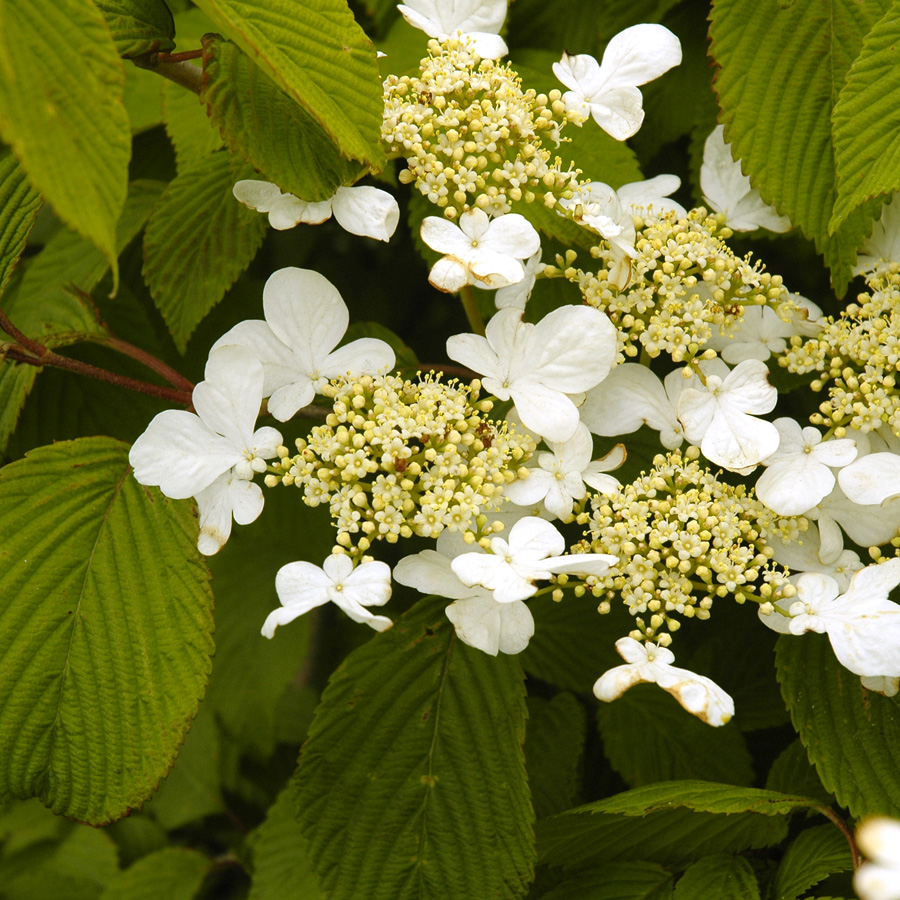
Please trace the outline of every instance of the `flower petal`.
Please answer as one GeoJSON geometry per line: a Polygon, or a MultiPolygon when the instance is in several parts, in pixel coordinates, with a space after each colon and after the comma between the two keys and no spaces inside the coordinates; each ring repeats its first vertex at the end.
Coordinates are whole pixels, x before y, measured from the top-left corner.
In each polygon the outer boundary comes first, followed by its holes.
{"type": "Polygon", "coordinates": [[[369,237],[387,242],[394,233],[399,222],[399,206],[393,196],[387,192],[371,186],[363,186],[338,188],[333,201],[333,210],[335,218],[342,228],[352,234],[369,237]]]}

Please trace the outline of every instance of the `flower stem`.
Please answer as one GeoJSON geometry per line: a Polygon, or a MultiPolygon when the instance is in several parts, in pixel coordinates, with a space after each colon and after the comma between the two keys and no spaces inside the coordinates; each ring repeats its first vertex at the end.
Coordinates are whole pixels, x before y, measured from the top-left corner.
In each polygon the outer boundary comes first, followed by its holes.
{"type": "Polygon", "coordinates": [[[197,58],[189,53],[176,54],[171,56],[159,53],[149,53],[141,56],[133,57],[132,62],[138,67],[152,71],[166,78],[199,95],[201,90],[203,71],[200,67],[186,60],[197,58]]]}
{"type": "Polygon", "coordinates": [[[853,868],[855,870],[859,868],[861,861],[861,856],[852,831],[844,820],[831,808],[823,804],[814,804],[811,808],[825,816],[841,831],[848,843],[851,853],[853,868]]]}
{"type": "Polygon", "coordinates": [[[483,336],[485,333],[485,325],[477,306],[477,302],[474,294],[474,290],[471,285],[466,285],[460,291],[460,296],[470,327],[474,333],[483,336]]]}
{"type": "Polygon", "coordinates": [[[194,387],[192,382],[158,358],[131,344],[116,337],[104,335],[91,335],[90,339],[94,342],[107,347],[132,358],[148,367],[167,381],[174,387],[184,391],[192,392],[194,387]]]}

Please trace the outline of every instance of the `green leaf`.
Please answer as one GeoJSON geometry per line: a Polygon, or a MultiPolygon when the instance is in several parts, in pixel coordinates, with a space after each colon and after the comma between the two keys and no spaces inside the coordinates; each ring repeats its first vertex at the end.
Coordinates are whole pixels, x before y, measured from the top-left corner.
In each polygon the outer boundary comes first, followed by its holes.
{"type": "Polygon", "coordinates": [[[614,702],[601,704],[597,714],[597,724],[609,762],[629,785],[635,786],[665,780],[703,778],[730,784],[749,785],[753,780],[752,759],[735,721],[715,729],[685,712],[675,699],[655,685],[637,685],[614,702]]]}
{"type": "Polygon", "coordinates": [[[115,227],[126,197],[131,140],[130,124],[123,104],[124,70],[103,17],[90,0],[6,0],[0,4],[0,135],[12,148],[30,178],[61,219],[97,246],[108,260],[117,282],[115,227]]]}
{"type": "Polygon", "coordinates": [[[298,776],[298,807],[311,858],[327,894],[335,900],[429,900],[469,900],[473,897],[521,897],[530,881],[533,861],[532,813],[522,751],[525,728],[524,683],[516,657],[490,657],[459,642],[444,612],[445,600],[427,597],[381,634],[351,654],[331,678],[301,754],[298,776]]]}
{"type": "Polygon", "coordinates": [[[838,294],[845,292],[858,248],[869,233],[874,210],[866,207],[855,210],[833,236],[828,229],[836,196],[835,146],[830,119],[850,66],[862,47],[863,38],[887,7],[887,0],[799,0],[787,4],[778,0],[715,0],[710,18],[711,53],[719,67],[716,84],[725,136],[765,201],[772,204],[813,240],[832,272],[832,282],[838,294]]]}
{"type": "Polygon", "coordinates": [[[674,893],[674,900],[759,900],[760,894],[758,883],[749,862],[741,857],[724,855],[716,855],[701,859],[688,868],[679,880],[674,893]]]}
{"type": "Polygon", "coordinates": [[[197,524],[191,503],[170,501],[156,490],[142,487],[130,476],[126,446],[106,438],[91,438],[40,448],[0,472],[0,593],[6,601],[0,634],[0,731],[9,737],[0,745],[0,795],[37,796],[55,812],[95,824],[111,821],[143,802],[169,768],[199,703],[210,668],[212,617],[208,576],[195,547],[197,524]]]}
{"type": "Polygon", "coordinates": [[[541,896],[541,900],[671,900],[674,881],[672,873],[662,867],[652,863],[636,861],[624,863],[606,863],[599,869],[582,872],[567,878],[557,887],[541,896]]]}
{"type": "Polygon", "coordinates": [[[120,57],[129,58],[156,51],[171,51],[174,47],[175,25],[170,11],[164,0],[94,0],[97,6],[105,18],[110,28],[120,57]]]}
{"type": "Polygon", "coordinates": [[[309,201],[321,201],[331,197],[339,186],[352,183],[364,173],[365,167],[346,159],[318,123],[297,103],[286,94],[234,44],[211,35],[204,39],[204,74],[201,101],[206,104],[209,116],[233,151],[238,153],[284,191],[309,201]]]}
{"type": "Polygon", "coordinates": [[[41,198],[38,192],[31,186],[14,157],[8,150],[0,150],[0,298],[3,294],[13,270],[18,262],[25,247],[27,238],[41,204],[41,198]]]}
{"type": "Polygon", "coordinates": [[[198,0],[197,5],[213,19],[225,37],[237,43],[286,94],[306,109],[347,156],[379,169],[385,164],[385,155],[379,140],[383,109],[382,86],[373,45],[356,22],[345,0],[198,0]]]}
{"type": "Polygon", "coordinates": [[[192,900],[211,867],[211,862],[207,857],[193,850],[177,847],[168,847],[149,854],[121,873],[109,883],[100,900],[158,900],[162,898],[169,900],[192,900]]]}
{"type": "Polygon", "coordinates": [[[780,864],[775,876],[772,891],[773,900],[798,900],[810,889],[831,874],[852,870],[853,866],[850,850],[846,839],[834,825],[829,823],[802,831],[788,849],[780,864]]]}
{"type": "MultiPolygon", "coordinates": [[[[155,127],[163,122],[162,91],[168,82],[148,70],[131,65],[126,67],[126,77],[123,102],[129,118],[132,133],[136,135],[155,127]]],[[[139,148],[134,156],[139,156],[141,152],[139,148]]]]}
{"type": "Polygon", "coordinates": [[[322,897],[318,879],[309,862],[307,844],[296,816],[296,789],[293,783],[282,792],[269,810],[264,823],[252,833],[248,840],[252,862],[252,879],[249,900],[317,900],[322,897]]]}
{"type": "Polygon", "coordinates": [[[773,763],[766,780],[765,789],[782,792],[795,792],[819,801],[826,806],[831,806],[835,800],[823,786],[814,767],[810,762],[802,742],[797,738],[781,752],[773,763]]]}
{"type": "Polygon", "coordinates": [[[165,190],[148,223],[144,241],[145,259],[144,274],[155,302],[181,352],[185,352],[188,339],[197,325],[222,298],[227,290],[248,266],[261,246],[267,227],[266,217],[245,207],[233,197],[232,188],[237,180],[253,177],[253,170],[224,151],[206,156],[179,174],[165,190]]]}
{"type": "Polygon", "coordinates": [[[897,139],[900,128],[900,0],[894,0],[883,17],[865,37],[860,54],[851,67],[833,112],[834,137],[838,184],[838,195],[830,225],[832,232],[840,227],[852,211],[869,199],[892,193],[900,188],[900,146],[897,139]]]}
{"type": "Polygon", "coordinates": [[[171,81],[166,81],[162,87],[164,121],[167,133],[175,150],[177,169],[179,173],[192,166],[223,146],[222,138],[218,131],[212,124],[198,96],[188,91],[171,81]]]}
{"type": "Polygon", "coordinates": [[[864,689],[858,676],[847,671],[836,661],[826,635],[805,635],[801,638],[781,636],[776,651],[777,674],[797,732],[823,784],[854,817],[879,813],[895,817],[900,816],[900,709],[894,701],[864,689]]]}

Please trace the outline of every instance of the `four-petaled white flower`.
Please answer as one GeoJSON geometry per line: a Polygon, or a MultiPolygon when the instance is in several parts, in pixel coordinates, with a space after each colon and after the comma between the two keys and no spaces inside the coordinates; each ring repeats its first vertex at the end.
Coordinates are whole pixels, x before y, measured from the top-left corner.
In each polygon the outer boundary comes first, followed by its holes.
{"type": "Polygon", "coordinates": [[[384,562],[374,561],[361,563],[354,568],[352,560],[344,554],[335,554],[326,559],[322,567],[303,561],[290,563],[282,567],[276,575],[276,590],[282,607],[271,612],[267,617],[261,631],[265,637],[271,638],[278,626],[287,624],[307,612],[330,601],[339,607],[355,622],[367,624],[377,631],[385,631],[393,624],[389,618],[372,614],[366,607],[385,605],[391,595],[391,570],[384,562]]]}
{"type": "Polygon", "coordinates": [[[572,554],[563,556],[566,540],[552,524],[541,518],[527,517],[518,521],[510,530],[508,542],[500,537],[490,538],[490,553],[474,552],[462,554],[453,559],[451,566],[453,571],[466,586],[481,585],[491,590],[496,601],[502,603],[520,601],[534,595],[538,589],[534,582],[563,572],[587,575],[603,575],[617,559],[609,554],[572,554]]]}
{"type": "Polygon", "coordinates": [[[624,140],[637,133],[643,121],[642,96],[638,87],[660,76],[682,61],[681,45],[677,37],[663,26],[654,24],[639,24],[626,29],[614,36],[605,49],[600,65],[593,56],[564,54],[561,61],[553,64],[554,75],[570,90],[562,97],[567,107],[592,116],[599,126],[617,140],[624,140]]]}
{"type": "Polygon", "coordinates": [[[858,846],[867,859],[854,874],[853,885],[855,890],[861,900],[900,900],[900,821],[882,816],[867,818],[857,827],[856,840],[858,846]]]}
{"type": "Polygon", "coordinates": [[[266,471],[265,460],[276,456],[282,437],[276,429],[267,426],[254,431],[263,395],[263,367],[250,351],[240,346],[224,346],[210,353],[205,372],[205,380],[194,387],[192,401],[197,414],[183,410],[167,410],[157,415],[130,449],[129,460],[137,480],[144,485],[157,485],[165,495],[174,499],[197,498],[200,508],[202,531],[198,543],[201,552],[210,555],[220,549],[230,535],[232,513],[239,525],[255,521],[264,506],[260,486],[251,483],[254,474],[266,471]]]}
{"type": "Polygon", "coordinates": [[[616,192],[622,204],[632,215],[653,218],[666,211],[674,211],[680,220],[688,214],[685,208],[669,197],[680,188],[681,182],[680,177],[670,174],[663,174],[650,179],[626,184],[619,187],[616,192]]]}
{"type": "Polygon", "coordinates": [[[350,314],[337,289],[323,276],[315,271],[289,267],[275,272],[266,283],[263,295],[265,320],[248,320],[238,324],[217,341],[213,349],[230,344],[238,344],[248,348],[261,361],[265,377],[263,396],[269,396],[268,409],[280,421],[287,421],[300,409],[312,402],[318,390],[331,379],[364,374],[377,374],[393,368],[395,361],[393,350],[383,341],[372,338],[361,338],[334,350],[346,331],[350,314]]]}
{"type": "Polygon", "coordinates": [[[286,230],[301,224],[321,224],[333,216],[342,228],[352,234],[388,241],[396,229],[399,219],[399,207],[396,200],[387,192],[371,186],[339,187],[332,197],[323,201],[306,201],[288,193],[284,193],[273,183],[257,180],[241,180],[234,185],[233,194],[243,204],[262,213],[268,213],[270,225],[277,230],[286,230]]]}
{"type": "Polygon", "coordinates": [[[815,323],[821,315],[821,310],[808,299],[795,295],[794,299],[802,306],[792,322],[783,321],[776,312],[767,306],[744,307],[742,320],[736,321],[722,333],[715,332],[706,346],[716,350],[725,362],[734,365],[748,359],[768,360],[771,355],[783,353],[787,348],[787,340],[795,334],[817,332],[815,323]],[[802,310],[806,310],[806,319],[800,316],[802,310]]]}
{"type": "Polygon", "coordinates": [[[593,693],[602,701],[611,702],[638,683],[655,683],[674,696],[686,710],[711,725],[718,726],[726,724],[734,716],[734,704],[732,698],[721,688],[708,678],[671,665],[675,657],[669,649],[653,644],[642,644],[630,637],[623,637],[616,642],[616,650],[627,663],[606,671],[594,684],[593,693]]]}
{"type": "Polygon", "coordinates": [[[724,141],[724,126],[718,125],[706,139],[700,175],[701,188],[705,202],[713,211],[723,213],[726,217],[726,224],[735,231],[751,231],[761,227],[776,232],[786,232],[792,227],[789,219],[778,214],[774,207],[764,203],[758,190],[752,187],[749,178],[743,174],[740,162],[732,158],[731,145],[724,141]]]}
{"type": "Polygon", "coordinates": [[[895,193],[885,204],[880,219],[874,224],[872,233],[860,249],[857,263],[853,270],[854,275],[866,274],[877,271],[881,265],[900,261],[900,200],[897,199],[900,194],[895,193]]]}
{"type": "Polygon", "coordinates": [[[510,308],[498,311],[487,325],[485,337],[469,334],[454,335],[447,342],[447,356],[483,375],[483,387],[502,400],[513,399],[518,413],[526,428],[552,441],[565,441],[572,437],[579,423],[578,409],[567,395],[587,391],[605,378],[614,362],[616,350],[616,331],[606,315],[596,309],[585,306],[562,306],[550,313],[535,325],[523,322],[519,310],[510,308]]]}
{"type": "Polygon", "coordinates": [[[483,210],[474,208],[460,214],[458,226],[442,217],[426,217],[419,231],[426,245],[446,255],[434,265],[429,276],[430,283],[438,289],[450,293],[458,291],[465,286],[477,282],[489,289],[500,288],[525,280],[525,271],[520,261],[529,258],[540,250],[540,237],[532,225],[520,214],[507,214],[491,220],[483,210]]]}
{"type": "Polygon", "coordinates": [[[774,560],[789,569],[793,575],[806,572],[817,572],[834,578],[841,590],[845,590],[849,585],[852,575],[864,567],[855,551],[843,549],[843,534],[836,528],[837,536],[841,543],[838,547],[822,546],[818,528],[811,522],[799,541],[772,540],[771,545],[774,552],[774,560]]]}
{"type": "Polygon", "coordinates": [[[441,41],[458,34],[470,40],[473,52],[485,59],[497,59],[507,55],[508,49],[499,32],[507,13],[507,0],[407,0],[406,4],[400,4],[397,8],[412,26],[441,41]]]}
{"type": "Polygon", "coordinates": [[[601,474],[621,466],[625,459],[625,446],[619,444],[600,460],[592,462],[593,442],[587,425],[579,424],[573,437],[564,442],[548,442],[551,452],[538,452],[535,466],[528,469],[528,477],[506,486],[504,493],[514,503],[521,506],[531,506],[541,502],[552,515],[566,521],[572,514],[574,501],[586,497],[586,484],[603,493],[609,493],[621,485],[613,476],[601,474]]]}
{"type": "Polygon", "coordinates": [[[889,592],[900,583],[900,558],[862,568],[852,576],[848,589],[842,593],[838,584],[831,576],[815,573],[802,574],[796,581],[797,595],[792,601],[781,600],[777,605],[783,610],[787,609],[788,617],[777,611],[759,616],[766,625],[781,633],[799,635],[809,631],[827,634],[836,657],[844,667],[858,675],[870,677],[881,676],[890,678],[900,676],[900,606],[888,599],[889,592]]]}

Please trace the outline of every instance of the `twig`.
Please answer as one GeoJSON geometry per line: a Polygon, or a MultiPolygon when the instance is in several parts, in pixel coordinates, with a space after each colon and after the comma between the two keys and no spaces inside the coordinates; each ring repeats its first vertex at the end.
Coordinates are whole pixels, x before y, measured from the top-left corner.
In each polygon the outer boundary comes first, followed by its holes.
{"type": "Polygon", "coordinates": [[[151,53],[131,58],[137,67],[152,71],[166,78],[199,95],[201,91],[203,71],[201,67],[189,62],[184,58],[198,58],[187,54],[175,54],[167,58],[167,54],[151,53]]]}

